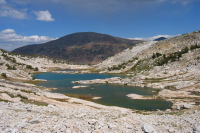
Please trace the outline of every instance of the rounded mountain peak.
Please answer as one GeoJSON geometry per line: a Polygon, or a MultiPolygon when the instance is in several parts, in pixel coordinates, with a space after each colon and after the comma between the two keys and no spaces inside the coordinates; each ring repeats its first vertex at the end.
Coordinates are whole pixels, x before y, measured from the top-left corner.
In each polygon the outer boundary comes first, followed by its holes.
{"type": "Polygon", "coordinates": [[[141,41],[125,39],[108,35],[99,33],[91,32],[77,32],[79,33],[75,33],[67,35],[56,40],[55,40],[41,44],[23,46],[23,47],[15,49],[13,52],[15,53],[27,55],[39,55],[46,56],[51,58],[65,60],[71,63],[80,64],[97,64],[111,56],[117,54],[125,49],[138,43],[143,42],[141,41]]]}
{"type": "Polygon", "coordinates": [[[111,36],[109,35],[93,32],[78,32],[76,33],[70,34],[60,38],[61,39],[57,39],[59,40],[63,43],[67,43],[69,46],[69,44],[72,45],[83,45],[87,43],[96,42],[113,42],[117,43],[119,42],[120,44],[123,39],[116,37],[111,36]]]}

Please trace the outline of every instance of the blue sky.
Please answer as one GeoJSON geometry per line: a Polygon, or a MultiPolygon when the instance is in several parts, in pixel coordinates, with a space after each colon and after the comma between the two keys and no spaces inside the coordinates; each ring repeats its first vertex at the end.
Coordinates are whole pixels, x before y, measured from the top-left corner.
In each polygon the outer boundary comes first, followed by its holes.
{"type": "Polygon", "coordinates": [[[200,30],[200,0],[0,0],[0,48],[7,50],[12,50],[23,45],[40,43],[48,41],[76,32],[95,32],[107,34],[114,36],[126,38],[147,38],[149,39],[154,36],[161,35],[167,35],[172,36],[200,30]]]}

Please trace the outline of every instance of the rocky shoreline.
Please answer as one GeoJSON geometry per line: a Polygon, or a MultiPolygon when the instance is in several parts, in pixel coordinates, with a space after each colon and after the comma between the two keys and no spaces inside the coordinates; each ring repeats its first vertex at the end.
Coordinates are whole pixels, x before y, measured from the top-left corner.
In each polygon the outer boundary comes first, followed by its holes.
{"type": "Polygon", "coordinates": [[[6,81],[7,80],[0,80],[0,96],[2,100],[4,96],[9,96],[10,98],[0,102],[0,131],[3,133],[14,132],[12,133],[27,132],[33,133],[40,132],[46,132],[44,133],[55,132],[59,133],[62,132],[70,133],[72,132],[77,133],[81,132],[86,133],[102,133],[113,132],[120,133],[124,132],[129,133],[135,132],[133,133],[165,133],[163,132],[170,133],[196,133],[200,132],[200,107],[198,106],[189,109],[179,110],[156,111],[152,112],[136,111],[118,107],[106,106],[79,99],[73,98],[60,94],[50,92],[46,90],[33,85],[23,83],[6,81]],[[19,100],[12,101],[17,98],[19,100]],[[25,99],[28,103],[24,103],[25,99]]]}
{"type": "MultiPolygon", "coordinates": [[[[159,98],[170,101],[173,103],[173,109],[180,109],[184,107],[193,108],[191,107],[199,106],[200,100],[200,96],[195,94],[199,94],[200,92],[198,88],[200,87],[199,78],[200,72],[198,71],[192,72],[194,71],[182,74],[177,74],[172,76],[166,75],[160,75],[157,77],[154,76],[153,78],[149,76],[144,76],[144,75],[126,78],[114,77],[113,78],[101,79],[86,80],[74,81],[71,83],[78,84],[115,84],[133,86],[145,87],[154,88],[159,90],[159,92],[157,95],[153,96],[154,99],[159,98]]],[[[149,97],[139,96],[140,99],[152,99],[152,97],[149,97]]],[[[130,97],[132,99],[138,99],[138,96],[135,95],[130,97]]]]}

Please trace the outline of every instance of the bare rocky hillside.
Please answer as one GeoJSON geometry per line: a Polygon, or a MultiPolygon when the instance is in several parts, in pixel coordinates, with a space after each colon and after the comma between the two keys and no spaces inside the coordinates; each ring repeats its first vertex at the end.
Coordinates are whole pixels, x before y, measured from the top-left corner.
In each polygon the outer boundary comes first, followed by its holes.
{"type": "Polygon", "coordinates": [[[157,73],[161,73],[165,74],[169,72],[170,71],[178,70],[179,71],[191,71],[198,70],[200,67],[199,63],[200,61],[200,32],[198,31],[172,38],[157,42],[156,41],[152,42],[147,42],[133,46],[132,48],[127,49],[120,53],[114,56],[109,58],[101,63],[97,65],[97,70],[100,70],[101,72],[116,73],[121,73],[123,72],[130,73],[138,75],[142,74],[147,75],[151,74],[152,72],[157,73]]]}
{"type": "Polygon", "coordinates": [[[0,50],[0,70],[1,78],[10,78],[22,80],[30,80],[32,79],[31,74],[33,73],[40,72],[44,72],[51,71],[56,69],[60,69],[64,68],[67,69],[74,68],[72,69],[81,68],[88,68],[88,66],[75,65],[71,65],[64,63],[66,62],[55,60],[53,60],[43,57],[26,56],[14,54],[11,53],[3,50],[0,50]]]}

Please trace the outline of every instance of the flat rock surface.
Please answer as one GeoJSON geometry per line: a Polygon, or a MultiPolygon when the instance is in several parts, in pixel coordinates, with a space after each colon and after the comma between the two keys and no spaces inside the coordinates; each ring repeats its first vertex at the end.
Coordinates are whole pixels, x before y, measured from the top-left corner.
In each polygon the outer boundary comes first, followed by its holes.
{"type": "Polygon", "coordinates": [[[135,94],[130,94],[126,95],[126,96],[132,99],[152,99],[146,96],[135,94]]]}
{"type": "Polygon", "coordinates": [[[32,133],[40,132],[45,133],[55,132],[59,133],[61,132],[72,133],[92,133],[90,132],[99,133],[106,133],[111,132],[122,133],[134,133],[155,132],[162,133],[166,132],[185,133],[192,133],[193,131],[198,132],[199,130],[200,117],[200,113],[199,109],[195,110],[188,110],[181,112],[174,113],[167,113],[167,112],[159,114],[159,112],[156,112],[148,114],[135,113],[131,111],[122,112],[120,111],[109,109],[82,108],[77,106],[77,108],[67,107],[63,107],[59,108],[55,106],[51,105],[45,106],[39,106],[31,104],[18,103],[0,102],[0,133],[6,133],[10,132],[15,133],[27,132],[32,133]]]}

